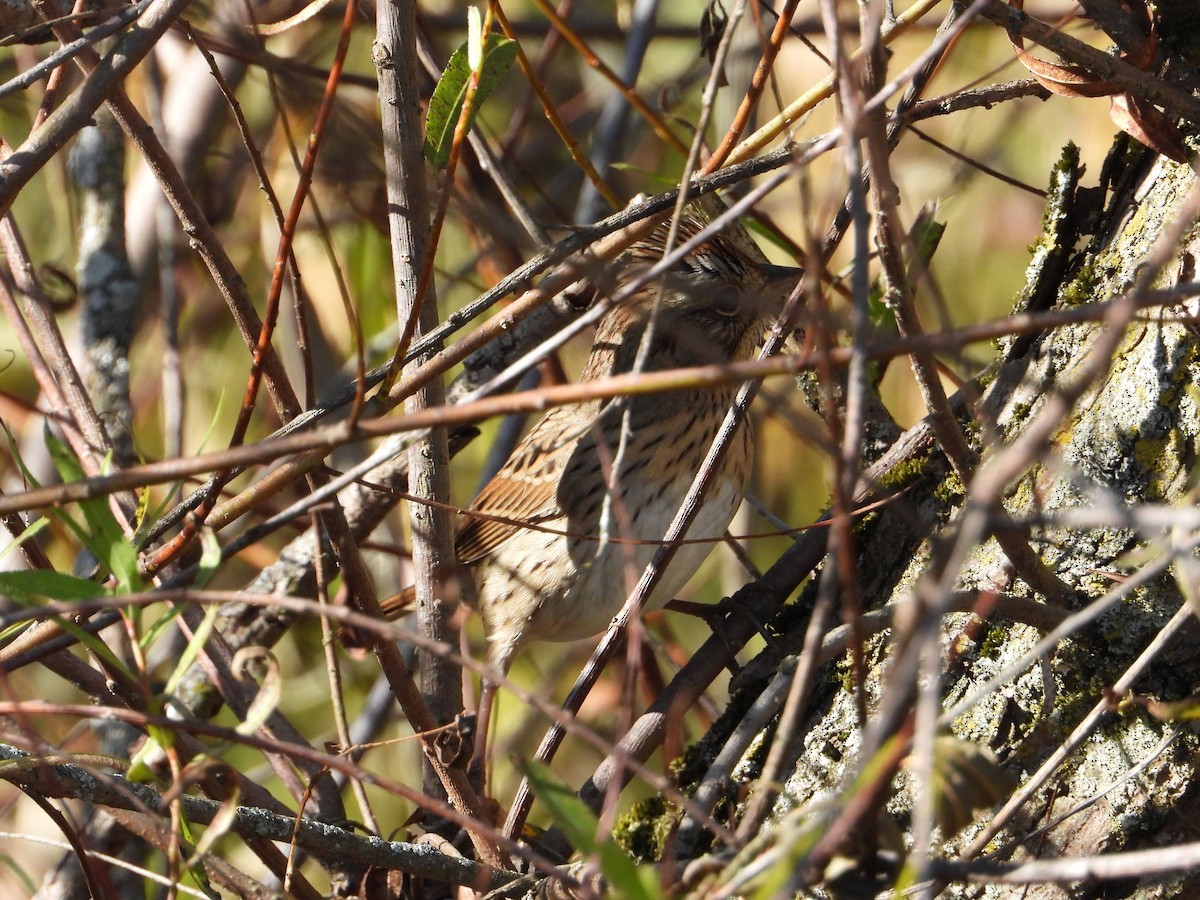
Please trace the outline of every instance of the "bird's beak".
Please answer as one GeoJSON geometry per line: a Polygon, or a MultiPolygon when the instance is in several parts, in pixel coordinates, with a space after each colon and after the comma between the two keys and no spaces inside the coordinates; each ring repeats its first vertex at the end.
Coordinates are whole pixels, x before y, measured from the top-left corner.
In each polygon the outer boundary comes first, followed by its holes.
{"type": "Polygon", "coordinates": [[[767,282],[775,282],[779,283],[790,282],[794,284],[803,276],[806,270],[799,267],[780,266],[769,264],[762,264],[758,267],[767,282]]]}
{"type": "Polygon", "coordinates": [[[759,290],[760,301],[773,316],[781,312],[784,304],[806,271],[801,268],[763,264],[758,267],[765,280],[759,290]]]}

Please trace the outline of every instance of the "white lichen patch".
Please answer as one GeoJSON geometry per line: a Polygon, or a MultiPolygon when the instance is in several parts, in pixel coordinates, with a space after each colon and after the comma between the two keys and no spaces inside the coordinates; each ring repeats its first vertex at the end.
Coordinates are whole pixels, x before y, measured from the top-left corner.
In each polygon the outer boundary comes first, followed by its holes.
{"type": "Polygon", "coordinates": [[[850,692],[843,691],[838,694],[830,710],[804,738],[802,753],[775,806],[774,817],[780,817],[799,807],[836,799],[848,779],[855,772],[861,747],[861,735],[853,697],[850,692]]]}

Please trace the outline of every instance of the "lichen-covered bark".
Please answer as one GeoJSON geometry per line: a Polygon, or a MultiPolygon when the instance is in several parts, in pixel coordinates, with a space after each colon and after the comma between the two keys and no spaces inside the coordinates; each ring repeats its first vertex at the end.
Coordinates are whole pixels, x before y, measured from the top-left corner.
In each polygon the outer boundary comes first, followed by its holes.
{"type": "MultiPolygon", "coordinates": [[[[1188,506],[1200,423],[1197,406],[1197,336],[1166,307],[1150,309],[1129,327],[1105,377],[1092,386],[1004,501],[1013,518],[1032,521],[1029,542],[1042,561],[1075,593],[1074,610],[1093,604],[1168,549],[1169,534],[1129,527],[1068,527],[1055,521],[1057,512],[1099,507],[1188,506]]],[[[942,619],[947,665],[942,674],[943,709],[973,697],[987,681],[1024,660],[1017,674],[988,689],[955,718],[948,731],[967,745],[988,747],[1000,763],[992,801],[1007,800],[1004,777],[1021,784],[1053,754],[1185,602],[1172,567],[1117,601],[1091,623],[1074,631],[1039,659],[1028,655],[1045,631],[995,615],[982,625],[963,612],[942,619]]],[[[1197,811],[1194,734],[1135,705],[1108,714],[987,846],[1001,860],[1082,856],[1188,840],[1187,823],[1197,811]]],[[[1134,152],[1115,152],[1105,173],[1110,188],[1102,211],[1069,150],[1054,176],[1044,238],[1034,249],[1028,285],[1017,305],[1035,310],[1108,300],[1133,287],[1152,248],[1175,217],[1194,180],[1189,168],[1134,152]]],[[[843,659],[826,665],[796,743],[796,761],[753,852],[789,844],[796,860],[820,835],[863,765],[863,741],[848,663],[843,659]]],[[[859,580],[869,607],[910,601],[936,554],[939,535],[953,531],[964,495],[937,454],[904,473],[909,490],[899,508],[882,512],[859,528],[859,580]]],[[[1091,355],[1100,325],[1082,323],[1007,342],[968,427],[984,460],[1042,411],[1046,396],[1074,378],[1091,355]]],[[[681,782],[696,780],[778,667],[779,654],[799,651],[815,586],[811,585],[779,623],[781,640],[735,678],[735,701],[681,770],[681,782]]],[[[1200,677],[1197,629],[1186,627],[1174,636],[1134,685],[1135,694],[1166,701],[1190,697],[1200,677]]],[[[1199,874],[1139,883],[1027,885],[1023,897],[1197,896],[1199,874]]],[[[1041,600],[1016,576],[993,538],[980,543],[958,572],[957,587],[1041,600]]],[[[910,777],[902,770],[894,780],[894,794],[876,816],[874,842],[903,856],[912,845],[910,777]]],[[[878,702],[895,650],[886,631],[867,642],[869,716],[883,715],[878,702]]],[[[1155,284],[1159,289],[1194,277],[1193,254],[1200,239],[1193,228],[1155,284]]],[[[664,836],[649,807],[625,822],[625,837],[652,855],[664,836]]],[[[935,833],[934,856],[960,859],[996,807],[956,834],[935,833]]],[[[736,774],[742,785],[753,785],[776,732],[765,731],[736,774]]],[[[946,896],[1013,897],[1013,885],[987,886],[947,886],[946,896]]]]}
{"type": "MultiPolygon", "coordinates": [[[[1196,335],[1167,309],[1153,309],[1129,328],[1105,378],[1086,393],[1058,432],[1046,461],[1034,464],[1005,504],[1014,513],[1027,516],[1108,503],[1131,509],[1149,503],[1186,507],[1200,426],[1195,391],[1198,375],[1196,335]]],[[[1186,729],[1163,749],[1164,736],[1173,728],[1136,707],[1109,715],[1002,834],[1013,859],[1092,855],[1107,851],[1157,846],[1195,803],[1195,736],[1186,729]],[[1022,836],[1107,790],[1095,803],[1030,842],[1022,836]],[[1137,777],[1125,778],[1132,767],[1149,762],[1137,777]]],[[[1032,772],[1070,733],[1185,601],[1170,571],[1113,605],[1095,623],[1059,643],[1043,666],[1032,668],[959,718],[954,727],[957,734],[993,746],[1018,778],[1032,772]]],[[[1075,256],[1059,293],[1060,303],[1105,301],[1132,287],[1150,251],[1177,213],[1194,180],[1190,169],[1160,159],[1112,200],[1088,246],[1075,256]]],[[[1168,533],[1115,527],[1049,528],[1034,533],[1034,546],[1053,571],[1093,602],[1128,574],[1167,550],[1168,533]]],[[[1074,378],[1092,350],[1097,326],[1087,325],[1050,331],[1005,367],[1021,371],[1020,380],[998,378],[996,384],[1014,388],[993,393],[981,409],[1011,438],[1040,410],[1048,392],[1074,378]]],[[[1135,684],[1134,692],[1168,700],[1190,697],[1200,671],[1194,628],[1174,638],[1135,684]]],[[[1032,628],[995,626],[970,668],[947,689],[950,702],[1028,651],[1039,636],[1032,628]]],[[[1194,227],[1155,286],[1165,289],[1190,276],[1197,237],[1194,227]]],[[[1109,896],[1192,896],[1200,887],[1200,875],[1150,889],[1128,884],[1109,896]]],[[[996,561],[985,544],[962,572],[965,583],[995,577],[996,561]]],[[[1034,886],[1025,897],[1095,896],[1096,886],[1034,886]]],[[[966,895],[1005,896],[1001,888],[966,895]]]]}

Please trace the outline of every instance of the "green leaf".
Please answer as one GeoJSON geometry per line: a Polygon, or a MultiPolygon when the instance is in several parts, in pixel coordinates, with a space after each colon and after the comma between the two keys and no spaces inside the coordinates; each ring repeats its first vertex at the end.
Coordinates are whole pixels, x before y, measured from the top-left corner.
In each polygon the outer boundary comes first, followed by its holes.
{"type": "Polygon", "coordinates": [[[875,330],[884,334],[894,334],[897,330],[897,325],[894,313],[886,301],[883,286],[882,275],[873,281],[869,289],[867,301],[868,319],[875,330]]]}
{"type": "Polygon", "coordinates": [[[484,54],[484,50],[482,38],[482,23],[478,7],[470,6],[467,11],[468,15],[468,37],[466,41],[468,62],[471,71],[476,72],[480,70],[484,54]]]}
{"type": "MultiPolygon", "coordinates": [[[[928,267],[945,231],[945,225],[935,220],[936,206],[927,203],[920,211],[909,232],[906,247],[908,255],[905,261],[905,270],[912,290],[916,290],[918,275],[928,267]]],[[[880,332],[895,333],[897,326],[894,313],[885,299],[884,281],[882,275],[873,282],[868,299],[868,312],[871,323],[880,332]]]]}
{"type": "MultiPolygon", "coordinates": [[[[155,773],[149,761],[155,758],[165,750],[174,746],[174,732],[157,725],[147,724],[148,736],[131,759],[126,775],[127,780],[137,783],[152,783],[155,778],[155,773]]],[[[162,709],[159,705],[156,712],[162,709]]]]}
{"type": "MultiPolygon", "coordinates": [[[[82,526],[63,510],[51,509],[49,514],[65,525],[96,558],[110,566],[110,561],[124,559],[123,566],[131,566],[137,580],[131,584],[141,584],[136,567],[136,553],[108,508],[106,498],[85,501],[98,521],[91,528],[108,536],[102,539],[82,526]],[[105,545],[118,549],[104,553],[105,545]]],[[[103,586],[87,579],[56,572],[39,571],[8,573],[15,577],[6,581],[0,589],[19,601],[46,597],[57,600],[88,599],[107,593],[103,586]]],[[[117,671],[133,676],[102,639],[81,628],[68,618],[57,616],[50,619],[92,652],[103,658],[117,671]]],[[[71,450],[54,436],[47,426],[44,433],[47,448],[64,482],[78,480],[84,477],[82,468],[71,450]]],[[[0,423],[12,454],[28,483],[37,485],[21,459],[13,436],[7,427],[0,423]]]]}
{"type": "MultiPolygon", "coordinates": [[[[221,549],[214,532],[209,526],[200,526],[199,535],[202,551],[194,584],[198,587],[204,586],[214,575],[221,561],[221,549]]],[[[197,656],[189,653],[193,645],[202,646],[208,639],[219,610],[219,606],[211,605],[206,610],[205,618],[176,667],[176,672],[166,692],[173,693],[177,684],[174,679],[181,678],[197,656]]],[[[140,640],[141,645],[147,649],[154,644],[165,630],[178,616],[184,608],[184,604],[172,603],[164,614],[159,617],[146,631],[140,640]]]]}
{"type": "MultiPolygon", "coordinates": [[[[102,638],[83,629],[70,618],[62,616],[53,616],[48,620],[54,622],[64,631],[90,651],[106,661],[113,670],[122,673],[126,678],[133,679],[134,675],[102,638]]],[[[91,585],[91,592],[85,596],[73,599],[85,599],[106,593],[103,586],[61,573],[47,572],[37,572],[5,573],[13,575],[33,575],[50,576],[53,582],[52,587],[65,595],[59,599],[72,599],[65,593],[72,591],[82,594],[84,584],[91,585]]],[[[18,623],[10,629],[5,629],[2,635],[4,639],[27,625],[18,623]]],[[[9,597],[19,600],[24,599],[18,590],[8,590],[9,597]]],[[[26,596],[48,596],[42,593],[34,593],[26,596]]]]}
{"type": "Polygon", "coordinates": [[[936,207],[928,203],[920,211],[910,230],[909,237],[915,248],[915,258],[908,260],[908,270],[911,276],[917,267],[927,267],[931,261],[945,232],[946,226],[935,219],[936,207]]]}
{"type": "Polygon", "coordinates": [[[213,529],[207,526],[202,526],[198,532],[201,548],[201,555],[198,565],[198,571],[194,583],[199,587],[205,586],[215,575],[222,561],[222,549],[213,529]]]}
{"type": "MultiPolygon", "coordinates": [[[[82,501],[78,504],[86,523],[86,528],[81,527],[71,517],[59,513],[63,521],[96,559],[115,577],[122,592],[133,593],[140,588],[142,581],[137,565],[137,554],[110,508],[107,496],[82,501]]],[[[64,483],[84,480],[85,474],[76,457],[69,447],[57,439],[47,426],[44,435],[47,447],[64,483]]]]}
{"type": "MultiPolygon", "coordinates": [[[[87,600],[107,593],[102,585],[80,577],[48,570],[32,570],[4,572],[0,573],[0,594],[23,606],[34,606],[46,599],[60,601],[87,600]]],[[[15,623],[9,629],[0,629],[0,639],[6,639],[28,627],[32,623],[23,621],[15,623]]],[[[85,643],[89,646],[99,639],[87,634],[85,643]]],[[[56,617],[54,621],[62,621],[56,617]]]]}
{"type": "Polygon", "coordinates": [[[73,575],[47,570],[0,572],[0,593],[19,600],[35,600],[44,599],[68,601],[73,600],[87,600],[104,594],[105,590],[103,586],[93,581],[73,575]]]}
{"type": "Polygon", "coordinates": [[[667,175],[626,162],[615,161],[610,164],[610,168],[620,171],[630,172],[641,176],[644,180],[661,185],[664,190],[669,189],[678,184],[678,178],[667,175]]]}
{"type": "MultiPolygon", "coordinates": [[[[425,157],[437,169],[443,169],[448,163],[455,130],[461,114],[472,69],[468,59],[468,42],[464,42],[451,56],[430,100],[426,124],[425,157]]],[[[472,106],[468,111],[467,128],[472,127],[477,112],[517,57],[518,44],[498,34],[490,33],[483,42],[482,55],[478,82],[472,106]]]]}
{"type": "MultiPolygon", "coordinates": [[[[166,683],[164,694],[169,696],[175,693],[183,677],[198,657],[201,649],[205,646],[214,629],[219,610],[218,605],[212,604],[205,609],[205,615],[189,640],[166,683]]],[[[183,604],[172,604],[173,613],[177,614],[182,611],[183,604]]]]}
{"type": "Polygon", "coordinates": [[[646,900],[659,896],[656,874],[649,868],[639,868],[610,836],[600,840],[598,819],[568,786],[559,780],[545,764],[532,760],[522,762],[521,767],[539,800],[549,809],[556,825],[562,829],[576,849],[585,856],[598,856],[600,868],[615,896],[646,900]]]}
{"type": "Polygon", "coordinates": [[[198,876],[204,878],[207,885],[207,877],[203,872],[203,860],[208,854],[217,852],[217,843],[219,839],[230,833],[237,823],[239,810],[238,803],[242,796],[234,785],[232,797],[222,801],[215,816],[211,820],[197,841],[193,852],[186,863],[187,867],[195,871],[198,876]]]}
{"type": "Polygon", "coordinates": [[[0,427],[3,431],[10,454],[17,465],[25,482],[35,488],[40,487],[40,483],[33,475],[25,464],[19,450],[18,442],[5,422],[0,419],[0,427]]]}
{"type": "Polygon", "coordinates": [[[55,435],[47,423],[44,429],[44,438],[49,453],[61,478],[64,482],[81,480],[85,477],[83,469],[73,451],[55,435]]]}
{"type": "MultiPolygon", "coordinates": [[[[18,862],[16,857],[6,852],[0,852],[0,868],[10,871],[20,884],[27,896],[33,896],[37,891],[39,881],[35,881],[26,870],[23,862],[18,862]]],[[[27,859],[26,863],[32,861],[27,859]]]]}

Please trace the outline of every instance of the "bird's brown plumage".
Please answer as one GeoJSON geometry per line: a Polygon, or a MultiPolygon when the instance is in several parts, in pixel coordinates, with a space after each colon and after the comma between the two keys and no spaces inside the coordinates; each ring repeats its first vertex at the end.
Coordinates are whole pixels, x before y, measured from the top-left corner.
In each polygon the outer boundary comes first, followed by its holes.
{"type": "MultiPolygon", "coordinates": [[[[696,474],[737,390],[734,385],[573,404],[552,409],[530,430],[498,473],[485,485],[461,519],[455,543],[459,563],[471,570],[477,591],[473,604],[482,614],[489,641],[489,662],[506,671],[518,651],[533,640],[570,640],[600,632],[623,605],[629,588],[649,561],[696,474]]],[[[734,223],[690,253],[660,281],[651,282],[631,300],[612,309],[601,319],[581,381],[632,371],[640,358],[646,372],[749,359],[799,272],[780,277],[739,224],[734,223]]],[[[750,429],[743,427],[728,449],[690,534],[719,539],[743,497],[753,454],[750,429]]],[[[680,548],[647,605],[652,608],[668,601],[700,564],[712,545],[690,544],[680,548]]],[[[620,263],[626,273],[661,260],[667,232],[665,224],[625,254],[620,263]]],[[[718,200],[705,197],[692,203],[680,225],[679,243],[696,234],[722,210],[718,200]]]]}

